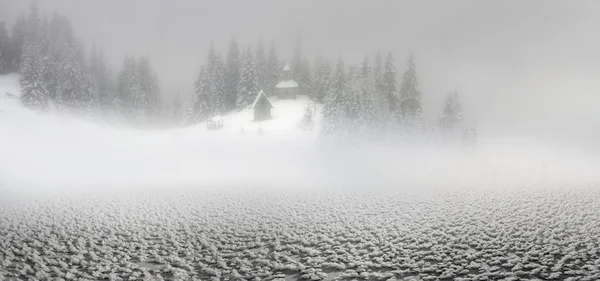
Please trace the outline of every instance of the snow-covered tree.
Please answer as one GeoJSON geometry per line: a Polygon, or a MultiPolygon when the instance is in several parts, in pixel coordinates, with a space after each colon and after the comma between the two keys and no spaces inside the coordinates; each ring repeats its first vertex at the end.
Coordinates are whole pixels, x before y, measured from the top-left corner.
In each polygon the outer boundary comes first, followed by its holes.
{"type": "Polygon", "coordinates": [[[132,56],[127,56],[124,62],[123,67],[119,75],[118,89],[119,97],[118,102],[122,102],[123,114],[128,118],[138,124],[142,124],[146,122],[145,115],[146,102],[145,95],[142,89],[137,64],[135,58],[132,56]]]}
{"type": "Polygon", "coordinates": [[[152,116],[157,116],[160,106],[160,95],[158,85],[157,77],[151,68],[148,58],[144,56],[140,58],[137,68],[139,79],[140,87],[143,93],[143,104],[142,106],[147,119],[152,116]]]}
{"type": "Polygon", "coordinates": [[[378,51],[375,57],[373,69],[373,74],[377,82],[378,82],[383,71],[383,67],[381,53],[379,52],[378,51]]]}
{"type": "Polygon", "coordinates": [[[237,109],[240,110],[245,108],[251,105],[258,93],[260,89],[259,88],[257,76],[255,67],[250,49],[249,47],[244,55],[244,59],[245,59],[240,81],[238,85],[237,104],[237,109]]]}
{"type": "Polygon", "coordinates": [[[369,61],[369,57],[367,56],[365,56],[362,63],[360,73],[361,71],[361,78],[367,78],[371,76],[372,74],[372,68],[369,61]]]}
{"type": "Polygon", "coordinates": [[[400,87],[401,109],[402,114],[405,121],[409,127],[417,126],[422,115],[421,94],[418,88],[418,82],[414,60],[414,57],[411,55],[408,60],[408,68],[404,74],[402,80],[400,87]]]}
{"type": "Polygon", "coordinates": [[[439,126],[443,133],[448,134],[456,134],[457,131],[463,119],[462,109],[459,100],[459,95],[457,91],[447,93],[444,103],[443,115],[439,121],[439,126]]]}
{"type": "Polygon", "coordinates": [[[304,130],[311,131],[314,125],[314,106],[309,102],[308,102],[305,107],[303,119],[300,122],[298,126],[304,130]]]}
{"type": "Polygon", "coordinates": [[[226,64],[224,72],[224,83],[225,87],[226,99],[225,106],[226,110],[231,110],[236,108],[237,102],[238,85],[240,81],[241,74],[240,72],[242,63],[240,57],[240,53],[238,45],[236,40],[232,39],[229,46],[229,51],[228,51],[226,64]]]}
{"type": "Polygon", "coordinates": [[[274,45],[272,41],[270,48],[267,60],[267,69],[268,71],[266,79],[267,79],[267,87],[268,88],[264,89],[267,94],[271,95],[275,89],[275,85],[279,82],[279,73],[281,70],[281,64],[279,61],[277,53],[274,45]]]}
{"type": "Polygon", "coordinates": [[[7,30],[4,22],[0,22],[0,75],[3,74],[10,72],[10,64],[11,58],[9,57],[10,53],[9,49],[10,49],[9,38],[7,30]]]}
{"type": "Polygon", "coordinates": [[[341,58],[336,65],[336,71],[332,78],[329,90],[325,98],[325,101],[323,109],[322,124],[322,135],[327,136],[338,135],[345,131],[347,123],[346,116],[345,107],[347,84],[343,60],[341,58]]]}
{"type": "Polygon", "coordinates": [[[208,72],[204,66],[203,66],[200,71],[194,85],[194,101],[193,105],[194,113],[194,119],[198,120],[202,120],[211,117],[211,112],[213,109],[211,102],[212,98],[211,95],[215,92],[214,83],[214,78],[211,72],[208,72]]]}
{"type": "Polygon", "coordinates": [[[95,45],[91,49],[89,70],[92,81],[97,91],[98,95],[98,106],[104,110],[108,110],[112,107],[113,103],[114,95],[114,87],[111,76],[105,61],[104,55],[102,50],[98,51],[95,45]]]}
{"type": "Polygon", "coordinates": [[[64,52],[59,63],[58,86],[57,101],[59,105],[71,107],[72,108],[83,109],[91,113],[91,110],[95,107],[95,103],[97,99],[96,92],[92,85],[91,80],[80,60],[79,55],[77,50],[78,46],[71,46],[64,51],[64,52]]]}
{"type": "Polygon", "coordinates": [[[398,86],[396,78],[396,70],[393,57],[390,52],[387,57],[382,75],[380,81],[380,90],[383,95],[388,106],[387,110],[392,120],[396,120],[400,114],[400,101],[398,95],[397,88],[398,86]]]}
{"type": "Polygon", "coordinates": [[[260,89],[267,91],[269,84],[268,79],[269,81],[269,73],[267,57],[264,48],[262,38],[260,38],[256,51],[255,62],[256,60],[256,69],[259,86],[260,89]]]}
{"type": "Polygon", "coordinates": [[[23,52],[25,48],[26,32],[27,27],[27,23],[26,19],[23,14],[22,16],[18,18],[13,26],[10,39],[10,59],[11,57],[10,65],[11,71],[16,72],[20,70],[23,52]]]}
{"type": "Polygon", "coordinates": [[[331,68],[328,62],[323,59],[319,57],[315,61],[315,76],[313,80],[313,89],[316,94],[315,98],[317,102],[323,102],[325,97],[329,90],[330,85],[331,73],[331,68]]]}
{"type": "Polygon", "coordinates": [[[43,62],[43,58],[40,53],[39,48],[34,39],[28,39],[23,51],[22,56],[21,66],[19,71],[21,75],[19,80],[21,88],[21,101],[27,106],[38,109],[45,109],[48,104],[49,94],[47,89],[43,82],[42,76],[43,62]]]}
{"type": "Polygon", "coordinates": [[[292,79],[297,82],[300,90],[304,92],[310,91],[311,81],[310,64],[308,60],[302,56],[301,48],[302,44],[300,37],[297,41],[295,48],[294,55],[292,62],[291,69],[292,79]]]}
{"type": "Polygon", "coordinates": [[[202,120],[217,115],[225,113],[227,109],[226,104],[227,96],[225,91],[226,87],[224,77],[225,67],[219,55],[215,52],[213,47],[211,47],[209,53],[207,64],[200,72],[195,83],[195,104],[194,106],[197,120],[202,120]]]}

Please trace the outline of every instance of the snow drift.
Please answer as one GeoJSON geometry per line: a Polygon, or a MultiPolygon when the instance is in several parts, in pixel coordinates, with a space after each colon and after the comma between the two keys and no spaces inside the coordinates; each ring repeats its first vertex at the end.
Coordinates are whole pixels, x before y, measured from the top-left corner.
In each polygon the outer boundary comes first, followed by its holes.
{"type": "Polygon", "coordinates": [[[18,96],[18,75],[9,75],[0,77],[0,187],[11,192],[70,191],[111,191],[116,189],[182,187],[209,188],[278,188],[339,188],[356,189],[450,187],[461,186],[486,187],[500,185],[570,183],[591,183],[599,179],[595,172],[600,170],[598,153],[562,147],[541,146],[535,142],[525,145],[522,141],[500,142],[484,141],[478,148],[477,153],[468,155],[455,148],[405,145],[324,146],[317,140],[318,128],[308,132],[297,128],[308,100],[274,102],[274,120],[258,124],[251,121],[252,112],[248,110],[227,114],[224,118],[225,127],[219,131],[207,131],[204,124],[171,130],[139,130],[113,127],[84,121],[69,116],[52,113],[39,114],[23,108],[17,100],[6,97],[3,93],[10,92],[18,96]],[[264,130],[264,135],[257,134],[258,130],[264,130]]]}

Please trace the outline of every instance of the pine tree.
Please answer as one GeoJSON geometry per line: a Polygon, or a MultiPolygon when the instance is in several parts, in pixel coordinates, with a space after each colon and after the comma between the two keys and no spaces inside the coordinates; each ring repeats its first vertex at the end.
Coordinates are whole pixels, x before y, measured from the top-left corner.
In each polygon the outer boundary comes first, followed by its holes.
{"type": "Polygon", "coordinates": [[[447,93],[444,103],[443,115],[439,122],[440,128],[444,134],[448,135],[452,134],[456,134],[459,126],[463,119],[462,109],[459,102],[459,95],[457,91],[447,93]]]}
{"type": "Polygon", "coordinates": [[[372,69],[369,62],[369,57],[367,56],[365,56],[363,60],[363,62],[361,66],[361,78],[366,78],[370,77],[372,73],[372,69]]]}
{"type": "Polygon", "coordinates": [[[326,95],[329,92],[331,75],[331,69],[329,63],[323,60],[322,58],[318,57],[315,61],[315,65],[316,67],[315,72],[315,76],[313,80],[313,89],[316,94],[315,98],[317,102],[323,102],[326,95]]]}
{"type": "Polygon", "coordinates": [[[262,38],[259,41],[256,51],[256,69],[258,80],[260,90],[261,89],[264,91],[268,91],[269,85],[269,71],[267,57],[264,48],[262,38]]]}
{"type": "Polygon", "coordinates": [[[158,83],[156,75],[152,70],[148,58],[144,56],[140,58],[137,69],[139,78],[140,86],[143,96],[143,103],[142,107],[146,118],[149,118],[158,114],[160,105],[160,96],[158,87],[158,83]]]}
{"type": "Polygon", "coordinates": [[[89,71],[94,85],[97,91],[98,95],[98,106],[106,111],[112,107],[114,86],[110,84],[112,84],[112,80],[104,58],[103,52],[101,49],[99,52],[94,44],[90,56],[90,64],[89,71]]]}
{"type": "Polygon", "coordinates": [[[346,96],[347,84],[343,60],[341,58],[336,65],[336,71],[332,78],[330,89],[325,98],[325,102],[323,110],[322,131],[322,136],[333,136],[342,134],[346,129],[347,122],[344,104],[346,101],[346,96]]]}
{"type": "Polygon", "coordinates": [[[203,66],[200,71],[195,83],[195,89],[194,91],[195,95],[193,104],[194,114],[194,120],[203,120],[207,118],[211,117],[212,106],[211,101],[211,95],[215,92],[214,85],[214,79],[211,72],[207,71],[205,67],[203,66]]]}
{"type": "Polygon", "coordinates": [[[298,83],[299,89],[303,92],[309,92],[311,85],[311,80],[310,65],[309,61],[302,56],[301,47],[302,46],[301,39],[299,38],[296,45],[292,62],[291,71],[293,81],[294,79],[298,83]]]}
{"type": "Polygon", "coordinates": [[[220,55],[211,48],[211,52],[209,54],[209,59],[207,67],[207,71],[211,72],[211,77],[213,85],[213,91],[211,94],[211,116],[223,114],[228,110],[226,105],[227,99],[225,77],[225,66],[222,59],[220,55]]]}
{"type": "Polygon", "coordinates": [[[10,53],[9,48],[10,46],[8,33],[6,29],[5,24],[4,22],[0,22],[0,75],[10,72],[10,56],[9,58],[10,53]]]}
{"type": "Polygon", "coordinates": [[[298,126],[302,129],[308,131],[312,130],[312,129],[314,125],[314,116],[313,105],[312,107],[310,103],[311,102],[307,103],[304,111],[304,115],[302,120],[301,121],[298,126]]]}
{"type": "Polygon", "coordinates": [[[22,55],[25,48],[26,33],[27,25],[25,16],[23,15],[17,19],[12,29],[10,40],[10,55],[11,61],[9,62],[10,66],[11,72],[18,72],[21,67],[22,55]]]}
{"type": "Polygon", "coordinates": [[[373,69],[373,73],[375,77],[376,81],[379,80],[381,75],[383,71],[383,66],[382,62],[381,53],[379,52],[378,51],[375,57],[375,60],[373,69]]]}
{"type": "Polygon", "coordinates": [[[90,110],[95,100],[95,94],[91,87],[89,78],[85,72],[84,67],[79,61],[76,46],[70,46],[63,54],[59,63],[58,86],[58,95],[57,103],[61,106],[67,106],[73,108],[90,110]]]}
{"type": "Polygon", "coordinates": [[[42,57],[34,38],[28,38],[22,54],[22,58],[20,72],[21,75],[19,80],[21,88],[21,99],[24,105],[34,108],[44,110],[48,104],[49,94],[47,89],[43,82],[41,70],[43,69],[42,62],[42,57]]]}
{"type": "Polygon", "coordinates": [[[207,64],[201,71],[195,82],[195,101],[194,106],[197,120],[201,120],[225,113],[227,111],[226,102],[228,97],[226,93],[225,73],[225,67],[221,58],[215,51],[213,47],[211,46],[208,57],[207,64]]]}
{"type": "Polygon", "coordinates": [[[279,74],[281,67],[274,44],[272,41],[270,48],[269,53],[267,60],[267,87],[265,91],[268,95],[272,95],[274,92],[276,84],[279,82],[279,74]]]}
{"type": "Polygon", "coordinates": [[[224,81],[226,98],[225,105],[226,110],[231,110],[236,108],[237,104],[237,97],[238,85],[240,81],[241,73],[240,75],[241,63],[239,49],[236,39],[232,39],[230,43],[229,50],[227,56],[227,60],[224,72],[224,81]]]}
{"type": "Polygon", "coordinates": [[[145,115],[145,110],[146,106],[145,101],[145,96],[141,86],[137,64],[135,58],[132,56],[127,56],[124,62],[123,68],[119,75],[119,84],[118,88],[119,96],[118,102],[122,103],[123,112],[125,116],[133,121],[137,124],[143,124],[146,122],[145,115]]]}
{"type": "Polygon", "coordinates": [[[387,58],[381,78],[380,85],[380,89],[382,93],[385,98],[386,104],[388,105],[387,109],[388,113],[393,120],[397,119],[400,115],[400,103],[397,91],[396,71],[392,54],[390,52],[387,58]]]}
{"type": "Polygon", "coordinates": [[[251,52],[249,47],[244,56],[245,58],[244,66],[239,84],[238,84],[237,107],[238,110],[241,110],[251,105],[252,104],[260,89],[258,84],[256,71],[251,52]]]}
{"type": "Polygon", "coordinates": [[[400,88],[401,108],[405,121],[409,123],[408,126],[414,126],[418,123],[420,118],[422,115],[421,94],[418,89],[418,81],[416,73],[416,69],[413,56],[411,55],[408,60],[408,68],[403,76],[402,81],[400,88]]]}

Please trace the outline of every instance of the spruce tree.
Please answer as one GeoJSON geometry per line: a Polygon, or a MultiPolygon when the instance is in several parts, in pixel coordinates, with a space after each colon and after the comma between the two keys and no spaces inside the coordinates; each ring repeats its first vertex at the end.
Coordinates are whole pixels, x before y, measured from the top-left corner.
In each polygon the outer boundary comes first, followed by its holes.
{"type": "Polygon", "coordinates": [[[94,101],[94,93],[89,84],[90,82],[87,78],[83,67],[77,57],[78,56],[76,46],[71,46],[64,51],[64,52],[59,63],[58,86],[58,97],[57,102],[59,106],[65,106],[73,108],[89,108],[94,101]]]}
{"type": "Polygon", "coordinates": [[[255,66],[250,49],[249,47],[244,56],[245,60],[244,65],[242,72],[240,81],[238,85],[237,105],[237,109],[241,110],[251,105],[258,94],[259,88],[255,66]]]}
{"type": "Polygon", "coordinates": [[[396,71],[392,54],[389,53],[385,63],[384,69],[381,78],[380,85],[380,89],[385,99],[387,105],[387,110],[390,117],[393,120],[397,119],[400,115],[400,103],[397,91],[396,71]]]}
{"type": "Polygon", "coordinates": [[[310,102],[306,104],[306,105],[303,118],[298,125],[301,129],[308,131],[312,131],[314,124],[314,115],[313,106],[311,106],[310,102]]]}
{"type": "Polygon", "coordinates": [[[48,104],[49,94],[47,89],[43,82],[42,73],[43,66],[42,61],[43,59],[34,38],[28,38],[22,54],[19,83],[21,87],[21,100],[24,105],[37,109],[42,110],[46,108],[48,104]]]}
{"type": "Polygon", "coordinates": [[[372,73],[372,69],[369,61],[369,57],[367,56],[365,56],[363,60],[363,62],[361,66],[361,78],[366,78],[370,77],[372,73]]]}
{"type": "Polygon", "coordinates": [[[158,83],[156,75],[151,68],[148,58],[144,56],[140,58],[137,69],[139,78],[140,87],[143,94],[143,103],[141,107],[143,108],[146,118],[157,116],[159,110],[160,102],[160,96],[158,87],[158,83]]]}
{"type": "Polygon", "coordinates": [[[330,89],[325,98],[325,103],[323,108],[322,133],[323,136],[333,136],[342,134],[345,130],[347,124],[345,108],[347,84],[343,60],[340,58],[336,66],[336,71],[332,78],[330,89]]]}
{"type": "Polygon", "coordinates": [[[10,56],[9,58],[10,53],[9,49],[10,49],[9,37],[4,22],[0,22],[0,75],[10,72],[10,56]]]}
{"type": "Polygon", "coordinates": [[[96,88],[98,95],[98,106],[105,110],[109,110],[112,106],[114,91],[110,74],[107,66],[105,60],[104,55],[102,50],[98,51],[94,45],[91,52],[90,57],[90,65],[89,70],[92,80],[92,82],[96,88]]]}
{"type": "Polygon", "coordinates": [[[207,70],[211,74],[212,91],[210,94],[210,100],[211,106],[210,115],[213,116],[223,114],[227,111],[226,103],[227,99],[225,77],[225,66],[221,57],[218,53],[215,52],[213,48],[211,48],[208,61],[207,70]]]}
{"type": "Polygon", "coordinates": [[[331,75],[331,68],[328,62],[319,57],[315,61],[315,76],[313,80],[313,89],[315,92],[315,101],[322,103],[327,93],[329,92],[331,75]]]}
{"type": "Polygon", "coordinates": [[[135,58],[132,56],[127,56],[124,62],[123,68],[119,75],[119,84],[118,88],[119,96],[118,102],[122,103],[122,108],[124,116],[137,124],[142,124],[146,122],[145,115],[145,110],[146,106],[145,101],[145,96],[141,86],[137,64],[135,58]]]}
{"type": "Polygon", "coordinates": [[[17,19],[12,29],[10,40],[10,55],[11,61],[9,62],[10,66],[11,72],[18,72],[21,67],[21,63],[23,56],[23,51],[25,50],[26,32],[27,25],[25,16],[23,15],[17,19]]]}
{"type": "Polygon", "coordinates": [[[377,81],[380,77],[383,71],[383,67],[381,53],[379,52],[378,51],[375,57],[373,69],[373,73],[377,81]]]}
{"type": "Polygon", "coordinates": [[[452,134],[456,134],[459,126],[463,119],[462,109],[459,102],[459,95],[457,91],[455,91],[447,94],[445,98],[444,105],[443,114],[439,122],[440,128],[444,134],[448,135],[452,134]]]}
{"type": "Polygon", "coordinates": [[[296,81],[299,85],[299,89],[303,92],[309,92],[311,85],[311,79],[310,64],[308,60],[303,57],[301,49],[302,45],[300,37],[297,41],[294,52],[294,56],[292,62],[291,69],[292,79],[296,81]]]}
{"type": "Polygon", "coordinates": [[[268,95],[273,95],[276,84],[280,81],[279,74],[281,70],[281,65],[279,61],[275,47],[273,41],[270,47],[269,54],[267,60],[267,85],[265,91],[268,95]]]}
{"type": "Polygon", "coordinates": [[[416,73],[416,68],[414,62],[414,57],[411,55],[408,60],[408,68],[404,74],[402,80],[400,87],[401,109],[405,121],[409,127],[413,127],[418,126],[418,124],[422,115],[421,94],[418,88],[418,81],[416,73]]]}
{"type": "Polygon", "coordinates": [[[195,83],[193,106],[194,112],[193,116],[196,121],[203,120],[207,118],[211,117],[211,112],[213,109],[211,102],[211,95],[215,92],[214,85],[214,79],[211,72],[209,71],[203,66],[200,71],[195,83]]]}
{"type": "Polygon", "coordinates": [[[264,91],[269,91],[268,86],[269,88],[269,73],[267,57],[263,45],[262,38],[260,38],[256,51],[256,55],[255,59],[256,63],[256,69],[258,80],[260,90],[261,89],[264,91]]]}
{"type": "Polygon", "coordinates": [[[236,108],[237,102],[237,97],[238,85],[240,81],[241,60],[240,57],[239,48],[236,40],[232,39],[229,46],[229,51],[228,51],[226,64],[224,72],[224,81],[226,98],[225,102],[225,106],[226,110],[231,110],[236,108]]]}

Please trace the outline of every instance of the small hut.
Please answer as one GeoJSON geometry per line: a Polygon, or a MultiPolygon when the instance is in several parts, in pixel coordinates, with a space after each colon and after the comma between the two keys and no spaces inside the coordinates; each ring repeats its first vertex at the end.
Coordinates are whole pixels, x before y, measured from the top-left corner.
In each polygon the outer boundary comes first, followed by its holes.
{"type": "Polygon", "coordinates": [[[273,108],[272,103],[264,92],[263,90],[260,90],[253,103],[252,108],[254,111],[254,122],[268,120],[272,118],[271,113],[271,108],[273,108]]]}
{"type": "Polygon", "coordinates": [[[298,92],[298,83],[291,79],[290,67],[286,65],[283,70],[282,79],[276,86],[276,92],[279,99],[296,99],[298,92]]]}

